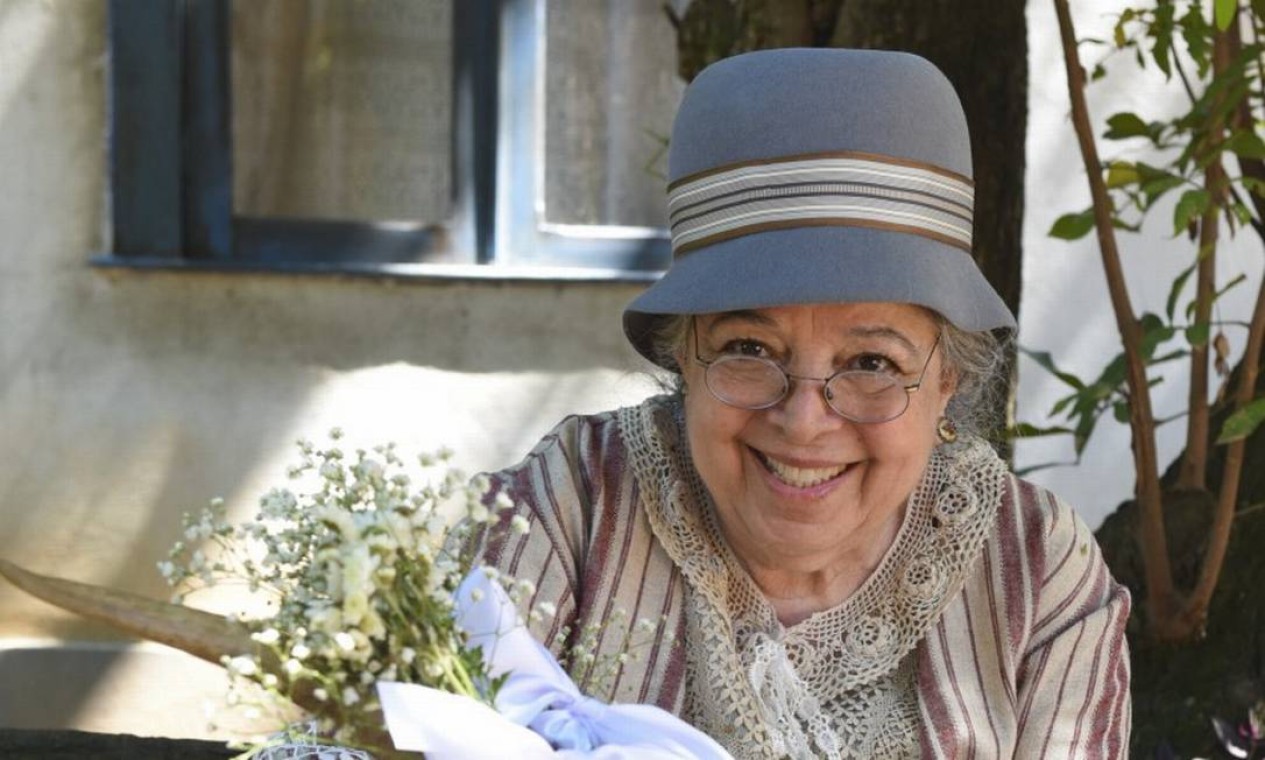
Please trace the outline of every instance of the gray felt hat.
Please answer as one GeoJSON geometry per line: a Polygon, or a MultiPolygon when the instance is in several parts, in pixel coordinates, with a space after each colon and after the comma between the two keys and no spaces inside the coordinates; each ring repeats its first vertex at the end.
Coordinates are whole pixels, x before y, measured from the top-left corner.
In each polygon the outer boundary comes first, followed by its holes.
{"type": "Polygon", "coordinates": [[[929,307],[963,330],[1015,329],[1015,319],[970,256],[974,196],[969,136],[962,108],[948,80],[930,62],[908,53],[831,49],[777,49],[731,57],[706,68],[687,89],[670,137],[668,204],[674,261],[663,277],[634,300],[624,312],[624,332],[637,350],[654,362],[653,335],[666,317],[785,305],[854,302],[905,302],[929,307]]]}

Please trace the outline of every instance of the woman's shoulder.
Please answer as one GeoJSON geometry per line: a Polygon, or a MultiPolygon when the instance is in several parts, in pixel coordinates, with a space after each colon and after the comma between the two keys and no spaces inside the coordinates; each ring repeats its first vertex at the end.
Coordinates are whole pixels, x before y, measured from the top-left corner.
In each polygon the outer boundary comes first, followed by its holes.
{"type": "Polygon", "coordinates": [[[564,417],[533,446],[519,467],[538,457],[562,454],[569,456],[582,454],[588,456],[621,455],[630,437],[637,435],[640,431],[631,428],[643,426],[643,420],[652,420],[671,413],[677,402],[672,395],[658,395],[647,398],[635,405],[588,414],[574,414],[564,417]]]}
{"type": "Polygon", "coordinates": [[[1015,522],[1013,534],[1027,543],[1042,546],[1042,554],[1060,555],[1078,547],[1082,553],[1087,553],[1092,543],[1096,549],[1095,539],[1092,532],[1073,506],[1052,491],[1012,473],[1007,473],[1006,502],[1002,517],[1011,516],[1015,522]]]}
{"type": "Polygon", "coordinates": [[[619,489],[632,475],[634,464],[648,431],[663,427],[663,420],[671,419],[675,401],[672,396],[654,396],[633,406],[590,414],[571,415],[561,420],[535,444],[522,460],[490,475],[493,479],[509,489],[512,497],[539,501],[542,494],[570,503],[574,502],[584,509],[603,492],[613,488],[619,489]]]}
{"type": "Polygon", "coordinates": [[[1057,635],[1085,616],[1109,606],[1121,605],[1128,610],[1128,593],[1113,578],[1091,529],[1071,505],[1048,489],[1009,473],[1006,496],[999,512],[995,536],[997,555],[1006,558],[1007,572],[1024,578],[1032,606],[1031,635],[1033,644],[1039,644],[1057,635]]]}

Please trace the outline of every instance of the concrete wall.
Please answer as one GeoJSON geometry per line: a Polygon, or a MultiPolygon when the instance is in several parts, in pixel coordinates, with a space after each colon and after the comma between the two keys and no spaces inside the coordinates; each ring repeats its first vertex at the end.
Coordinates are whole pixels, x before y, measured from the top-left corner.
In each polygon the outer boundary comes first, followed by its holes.
{"type": "MultiPolygon", "coordinates": [[[[90,268],[87,258],[106,247],[105,3],[98,0],[0,0],[0,556],[36,570],[165,598],[167,592],[153,567],[178,536],[180,516],[220,494],[242,514],[267,487],[281,481],[296,438],[343,426],[352,442],[372,444],[393,440],[413,450],[450,445],[466,469],[501,467],[516,460],[565,413],[600,410],[642,397],[652,388],[620,332],[618,312],[639,288],[633,285],[431,281],[422,283],[352,278],[152,273],[90,268]]],[[[121,650],[108,644],[115,634],[58,612],[0,582],[0,726],[65,725],[149,734],[204,735],[202,693],[221,693],[215,671],[154,647],[121,650]],[[43,645],[61,640],[90,643],[50,654],[43,645]]]]}

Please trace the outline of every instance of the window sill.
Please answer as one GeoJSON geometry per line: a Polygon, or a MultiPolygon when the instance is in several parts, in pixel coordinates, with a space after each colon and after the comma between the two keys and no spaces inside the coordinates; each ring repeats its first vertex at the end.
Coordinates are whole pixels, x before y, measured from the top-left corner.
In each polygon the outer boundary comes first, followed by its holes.
{"type": "Polygon", "coordinates": [[[656,281],[663,272],[580,267],[487,265],[448,263],[408,263],[342,262],[336,263],[224,261],[150,257],[124,257],[102,254],[90,258],[92,267],[103,269],[232,274],[302,275],[364,278],[409,281],[452,281],[642,284],[656,281]]]}

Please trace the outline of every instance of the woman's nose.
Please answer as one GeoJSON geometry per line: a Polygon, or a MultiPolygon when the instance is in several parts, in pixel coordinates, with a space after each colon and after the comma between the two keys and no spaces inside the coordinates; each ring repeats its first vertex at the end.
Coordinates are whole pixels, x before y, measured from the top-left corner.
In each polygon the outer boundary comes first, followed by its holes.
{"type": "Polygon", "coordinates": [[[785,398],[771,410],[777,423],[783,430],[788,439],[795,442],[810,442],[823,432],[835,430],[848,422],[831,408],[826,399],[824,381],[799,377],[790,379],[791,386],[785,398]]]}

